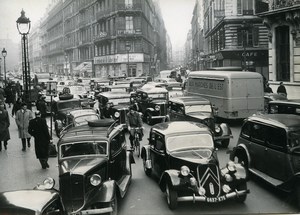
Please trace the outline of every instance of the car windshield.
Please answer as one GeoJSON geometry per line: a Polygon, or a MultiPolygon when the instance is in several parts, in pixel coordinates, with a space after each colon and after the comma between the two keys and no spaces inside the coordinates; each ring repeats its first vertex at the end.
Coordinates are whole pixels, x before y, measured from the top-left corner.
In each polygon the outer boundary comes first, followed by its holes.
{"type": "Polygon", "coordinates": [[[114,105],[122,104],[126,103],[130,103],[130,97],[127,98],[123,97],[125,98],[121,98],[111,99],[108,101],[114,105]]]}
{"type": "Polygon", "coordinates": [[[58,110],[70,108],[73,109],[82,107],[81,106],[81,104],[79,100],[74,101],[62,102],[57,104],[58,110]]]}
{"type": "Polygon", "coordinates": [[[63,158],[76,156],[80,156],[84,155],[84,156],[89,155],[93,156],[96,155],[107,155],[107,142],[87,141],[83,141],[85,142],[70,143],[61,145],[60,148],[60,153],[61,151],[60,157],[63,158]]]}
{"type": "Polygon", "coordinates": [[[74,125],[77,126],[87,124],[88,121],[90,121],[99,119],[97,115],[95,114],[91,114],[93,115],[85,115],[79,116],[74,119],[74,125]]]}
{"type": "Polygon", "coordinates": [[[200,112],[206,112],[211,113],[212,111],[211,106],[209,105],[187,105],[186,107],[185,105],[185,111],[187,115],[187,113],[200,112]]]}
{"type": "Polygon", "coordinates": [[[162,99],[166,100],[167,98],[167,93],[150,93],[149,92],[148,97],[150,97],[154,99],[162,99]]]}
{"type": "Polygon", "coordinates": [[[203,148],[213,148],[214,146],[213,140],[210,134],[191,134],[189,135],[174,136],[167,138],[167,142],[166,147],[168,151],[173,152],[171,151],[182,150],[196,149],[203,148]]]}

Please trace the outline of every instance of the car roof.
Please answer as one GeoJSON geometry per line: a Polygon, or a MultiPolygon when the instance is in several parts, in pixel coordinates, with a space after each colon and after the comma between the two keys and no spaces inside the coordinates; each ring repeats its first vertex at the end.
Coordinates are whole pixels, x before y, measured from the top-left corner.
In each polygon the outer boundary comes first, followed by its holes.
{"type": "MultiPolygon", "coordinates": [[[[65,133],[63,135],[58,142],[58,146],[59,145],[66,143],[82,141],[90,140],[91,141],[106,141],[112,136],[119,130],[123,129],[123,125],[117,125],[116,127],[104,126],[90,126],[89,123],[88,124],[82,125],[75,127],[71,128],[65,133]]],[[[110,119],[103,119],[100,121],[107,121],[109,120],[114,121],[110,119]]]]}
{"type": "Polygon", "coordinates": [[[76,110],[70,111],[70,114],[74,116],[75,118],[79,116],[89,115],[93,114],[91,115],[97,115],[95,111],[96,110],[90,109],[79,109],[81,110],[76,110]]]}
{"type": "Polygon", "coordinates": [[[170,98],[171,103],[172,102],[179,103],[187,105],[204,104],[210,104],[210,101],[202,97],[198,96],[185,96],[181,97],[178,97],[170,98]]]}
{"type": "Polygon", "coordinates": [[[56,191],[52,190],[20,190],[16,191],[9,191],[0,193],[0,211],[4,209],[7,209],[11,208],[15,209],[19,208],[18,209],[21,214],[21,210],[26,210],[37,211],[41,212],[44,208],[44,206],[49,204],[49,203],[55,199],[59,198],[59,194],[56,191]]]}
{"type": "Polygon", "coordinates": [[[300,116],[295,115],[291,114],[264,114],[262,115],[255,115],[248,117],[247,121],[257,121],[262,122],[268,124],[270,124],[281,127],[300,127],[300,116]]]}
{"type": "Polygon", "coordinates": [[[74,98],[71,99],[63,100],[58,99],[60,100],[55,100],[55,102],[60,103],[75,102],[73,101],[78,102],[80,102],[80,99],[74,98]]]}
{"type": "Polygon", "coordinates": [[[166,88],[154,87],[150,87],[152,88],[138,89],[137,92],[141,91],[139,92],[152,93],[168,93],[168,90],[164,89],[166,88]]]}
{"type": "Polygon", "coordinates": [[[169,136],[175,135],[177,136],[184,133],[198,133],[209,132],[210,134],[210,129],[205,125],[204,124],[186,121],[176,121],[172,122],[160,123],[153,126],[152,129],[164,135],[169,136]]]}
{"type": "Polygon", "coordinates": [[[109,92],[104,92],[97,95],[98,97],[101,96],[107,97],[112,99],[115,98],[122,98],[126,97],[124,98],[128,97],[128,98],[130,97],[130,93],[122,92],[111,91],[109,92]]]}
{"type": "Polygon", "coordinates": [[[291,99],[287,100],[282,100],[270,101],[270,104],[285,104],[296,105],[300,106],[300,99],[291,99]]]}
{"type": "Polygon", "coordinates": [[[256,72],[242,71],[230,71],[226,70],[222,71],[216,70],[207,70],[205,71],[191,71],[188,76],[188,77],[193,78],[205,78],[203,79],[209,78],[207,79],[214,78],[218,78],[222,79],[229,78],[233,79],[238,78],[236,79],[243,78],[262,78],[262,75],[256,72]]]}

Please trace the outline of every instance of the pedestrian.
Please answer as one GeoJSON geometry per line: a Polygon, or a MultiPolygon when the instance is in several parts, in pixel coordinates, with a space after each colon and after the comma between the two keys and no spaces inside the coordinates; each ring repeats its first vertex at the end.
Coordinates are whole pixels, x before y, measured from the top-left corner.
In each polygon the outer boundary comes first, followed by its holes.
{"type": "Polygon", "coordinates": [[[10,139],[10,135],[9,130],[10,122],[8,112],[4,107],[5,107],[4,102],[2,99],[0,102],[0,152],[2,149],[2,142],[4,142],[4,147],[6,151],[7,149],[8,140],[10,139]]]}
{"type": "Polygon", "coordinates": [[[0,86],[0,100],[5,101],[5,95],[6,97],[4,89],[0,86]]]}
{"type": "Polygon", "coordinates": [[[51,139],[46,121],[44,118],[41,118],[41,112],[36,110],[35,114],[35,118],[30,120],[28,130],[29,134],[33,136],[34,137],[35,149],[36,156],[39,160],[43,169],[49,168],[48,160],[49,154],[49,146],[51,139]]]}
{"type": "Polygon", "coordinates": [[[10,109],[11,105],[14,101],[13,91],[11,85],[12,84],[8,84],[8,85],[5,89],[6,100],[5,101],[9,106],[10,109]]]}
{"type": "Polygon", "coordinates": [[[278,85],[277,93],[285,96],[286,98],[287,96],[287,92],[285,87],[283,83],[284,82],[280,82],[279,87],[278,85]]]}
{"type": "Polygon", "coordinates": [[[31,110],[27,109],[27,107],[26,103],[22,103],[21,108],[21,109],[16,112],[16,115],[15,120],[18,127],[19,137],[22,141],[22,151],[26,151],[26,141],[27,139],[28,148],[31,146],[30,141],[31,136],[30,135],[28,132],[29,121],[33,118],[31,110]]]}
{"type": "Polygon", "coordinates": [[[16,84],[16,89],[17,97],[19,98],[21,95],[22,88],[20,83],[19,82],[18,80],[16,84]]]}
{"type": "Polygon", "coordinates": [[[12,116],[14,116],[15,115],[17,111],[21,109],[22,101],[21,97],[18,97],[17,100],[13,106],[12,111],[12,116]]]}
{"type": "Polygon", "coordinates": [[[43,95],[41,95],[38,100],[36,105],[37,111],[38,109],[41,113],[41,117],[43,118],[46,118],[47,114],[47,108],[45,98],[47,98],[43,95]]]}
{"type": "Polygon", "coordinates": [[[273,93],[273,92],[272,88],[271,88],[269,83],[266,83],[266,87],[264,91],[266,93],[273,93]]]}

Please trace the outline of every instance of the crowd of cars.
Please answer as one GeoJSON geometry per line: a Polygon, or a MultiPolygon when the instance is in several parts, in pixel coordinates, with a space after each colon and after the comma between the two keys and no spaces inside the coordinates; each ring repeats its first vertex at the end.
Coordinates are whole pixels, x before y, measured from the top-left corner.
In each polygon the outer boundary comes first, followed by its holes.
{"type": "Polygon", "coordinates": [[[24,190],[0,193],[0,210],[8,214],[12,214],[17,211],[35,211],[35,214],[117,214],[118,200],[124,198],[132,179],[131,165],[135,163],[132,151],[127,145],[125,136],[127,131],[126,118],[129,106],[136,105],[143,118],[144,122],[152,126],[149,133],[148,143],[141,148],[141,157],[145,174],[158,178],[158,184],[162,192],[166,193],[166,201],[170,209],[176,209],[179,202],[185,201],[215,203],[233,199],[239,202],[245,202],[248,192],[247,183],[250,174],[256,175],[285,191],[295,192],[300,206],[300,184],[298,176],[300,169],[300,115],[300,105],[295,101],[284,100],[268,101],[265,112],[248,117],[243,124],[238,142],[231,152],[226,166],[220,168],[217,153],[217,146],[227,148],[232,137],[230,126],[226,123],[217,123],[216,118],[218,110],[210,101],[199,96],[190,96],[170,97],[170,89],[165,82],[154,82],[142,83],[133,90],[117,78],[114,85],[103,85],[93,82],[93,97],[89,97],[89,93],[80,98],[68,97],[71,92],[67,90],[51,104],[56,134],[59,138],[58,144],[59,190],[54,189],[55,181],[51,178],[45,179],[44,183],[31,190],[24,190]],[[28,196],[30,200],[26,199],[19,200],[15,197],[22,194],[28,196]],[[82,98],[90,98],[87,106],[82,98]],[[36,199],[33,204],[32,199],[36,199]]]}

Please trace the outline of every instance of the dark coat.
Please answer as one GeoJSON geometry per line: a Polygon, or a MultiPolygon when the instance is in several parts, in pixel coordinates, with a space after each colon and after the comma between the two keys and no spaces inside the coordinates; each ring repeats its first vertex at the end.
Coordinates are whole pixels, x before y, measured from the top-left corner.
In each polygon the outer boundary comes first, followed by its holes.
{"type": "Polygon", "coordinates": [[[9,86],[5,88],[6,99],[5,102],[9,104],[12,103],[14,103],[14,96],[12,88],[9,86]]]}
{"type": "Polygon", "coordinates": [[[12,111],[12,116],[16,114],[17,111],[21,109],[22,105],[22,103],[17,101],[13,106],[12,111]]]}
{"type": "Polygon", "coordinates": [[[10,138],[9,128],[10,124],[9,115],[7,111],[5,110],[0,110],[0,141],[8,141],[10,138]]]}
{"type": "Polygon", "coordinates": [[[43,99],[39,99],[36,105],[37,111],[38,109],[41,113],[42,117],[46,117],[47,113],[47,110],[46,103],[43,99]]]}
{"type": "Polygon", "coordinates": [[[43,159],[48,158],[49,149],[49,145],[51,138],[49,134],[48,127],[45,119],[43,118],[37,117],[37,118],[30,120],[29,124],[28,131],[34,138],[35,142],[35,149],[36,157],[39,159],[43,159]]]}

